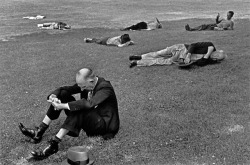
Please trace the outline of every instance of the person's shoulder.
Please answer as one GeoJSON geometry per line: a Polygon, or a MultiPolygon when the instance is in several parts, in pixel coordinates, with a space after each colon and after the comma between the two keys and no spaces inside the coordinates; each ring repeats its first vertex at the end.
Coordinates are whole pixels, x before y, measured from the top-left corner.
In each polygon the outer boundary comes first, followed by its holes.
{"type": "Polygon", "coordinates": [[[100,83],[97,83],[101,86],[111,86],[111,85],[110,81],[109,81],[102,77],[98,77],[98,82],[100,83]]]}
{"type": "Polygon", "coordinates": [[[121,35],[112,37],[110,38],[114,39],[120,39],[121,37],[121,35]]]}

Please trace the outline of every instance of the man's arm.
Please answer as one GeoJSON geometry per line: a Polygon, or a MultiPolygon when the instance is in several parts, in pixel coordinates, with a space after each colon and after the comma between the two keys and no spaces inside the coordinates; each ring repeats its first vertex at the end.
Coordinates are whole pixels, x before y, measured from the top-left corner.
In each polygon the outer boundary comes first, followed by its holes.
{"type": "Polygon", "coordinates": [[[81,91],[80,87],[76,84],[72,86],[66,86],[60,87],[55,90],[48,95],[47,99],[49,100],[49,98],[52,94],[56,96],[57,98],[59,94],[60,96],[61,90],[65,90],[71,95],[78,93],[82,92],[81,91]]]}
{"type": "Polygon", "coordinates": [[[190,63],[191,59],[191,55],[194,51],[195,47],[196,49],[197,43],[192,43],[192,44],[188,46],[187,54],[185,60],[184,58],[184,62],[187,64],[190,63]]]}
{"type": "Polygon", "coordinates": [[[83,99],[71,102],[68,103],[69,107],[70,110],[73,111],[86,110],[87,110],[91,109],[105,101],[105,100],[111,96],[113,92],[111,88],[112,87],[103,87],[103,88],[96,92],[94,96],[88,101],[85,99],[83,99]]]}
{"type": "Polygon", "coordinates": [[[204,55],[204,58],[208,59],[214,50],[214,46],[209,46],[208,49],[207,53],[204,55]]]}
{"type": "Polygon", "coordinates": [[[123,44],[119,44],[116,46],[121,47],[125,47],[131,45],[135,44],[134,43],[133,41],[129,41],[123,44]]]}
{"type": "MultiPolygon", "coordinates": [[[[215,48],[212,42],[196,42],[198,43],[193,43],[190,45],[189,45],[187,53],[187,55],[184,61],[185,63],[189,63],[191,59],[191,55],[194,54],[197,54],[197,52],[195,53],[195,49],[199,48],[200,47],[208,47],[209,53],[211,49],[211,47],[213,48],[212,52],[215,48]]],[[[211,53],[209,54],[207,54],[206,58],[207,56],[209,57],[211,53]]],[[[205,55],[205,52],[204,53],[205,55]]]]}
{"type": "Polygon", "coordinates": [[[220,15],[219,12],[216,18],[216,24],[218,24],[224,19],[219,20],[220,15]]]}
{"type": "Polygon", "coordinates": [[[230,24],[230,26],[226,29],[229,30],[233,30],[234,28],[234,24],[233,20],[230,24]]]}

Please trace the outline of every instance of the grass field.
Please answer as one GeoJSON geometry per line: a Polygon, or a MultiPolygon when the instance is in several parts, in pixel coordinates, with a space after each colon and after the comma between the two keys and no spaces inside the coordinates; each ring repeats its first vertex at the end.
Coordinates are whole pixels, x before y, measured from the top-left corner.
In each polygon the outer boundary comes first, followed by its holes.
{"type": "Polygon", "coordinates": [[[190,32],[184,31],[184,25],[188,23],[193,26],[212,21],[212,20],[192,19],[188,20],[165,22],[163,29],[152,31],[128,32],[136,45],[124,48],[110,47],[82,42],[84,37],[94,37],[115,36],[124,33],[116,29],[81,29],[55,34],[45,32],[18,37],[11,41],[0,43],[1,116],[0,164],[57,165],[66,158],[67,149],[71,146],[80,145],[88,145],[95,158],[95,165],[111,164],[116,165],[120,164],[179,165],[203,165],[218,164],[223,165],[250,164],[250,128],[249,103],[250,53],[249,49],[250,43],[249,20],[235,20],[235,31],[217,31],[190,32]],[[65,118],[65,115],[53,123],[45,134],[43,141],[39,144],[31,144],[25,141],[25,137],[20,132],[17,126],[18,122],[23,122],[25,126],[33,127],[41,122],[49,105],[46,101],[46,97],[51,91],[60,86],[74,83],[76,71],[83,67],[92,67],[99,76],[111,81],[117,94],[121,124],[120,131],[113,140],[105,141],[99,138],[88,138],[83,131],[78,138],[66,137],[60,145],[60,151],[45,160],[39,161],[28,161],[29,154],[33,149],[44,148],[49,138],[56,134],[65,118]],[[189,70],[181,69],[176,66],[161,66],[129,68],[128,56],[158,50],[179,43],[190,43],[199,41],[212,41],[218,49],[223,49],[228,55],[227,59],[218,64],[201,67],[193,67],[189,70]]]}

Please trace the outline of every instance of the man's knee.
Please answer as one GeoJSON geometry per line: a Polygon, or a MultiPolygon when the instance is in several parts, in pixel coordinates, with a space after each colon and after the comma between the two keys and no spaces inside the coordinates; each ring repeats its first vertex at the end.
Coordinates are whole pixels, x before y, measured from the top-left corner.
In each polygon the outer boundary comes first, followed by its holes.
{"type": "Polygon", "coordinates": [[[86,123],[84,127],[84,131],[85,130],[87,135],[90,136],[102,135],[105,134],[106,128],[106,124],[103,118],[99,116],[100,115],[94,113],[90,113],[88,116],[87,114],[86,123]]]}
{"type": "Polygon", "coordinates": [[[69,92],[65,90],[61,90],[60,95],[58,97],[63,103],[73,101],[75,101],[75,99],[69,92]]]}
{"type": "Polygon", "coordinates": [[[46,114],[48,118],[52,119],[50,120],[55,120],[59,118],[61,111],[60,109],[60,111],[56,110],[55,110],[53,105],[50,105],[50,106],[46,114]]]}

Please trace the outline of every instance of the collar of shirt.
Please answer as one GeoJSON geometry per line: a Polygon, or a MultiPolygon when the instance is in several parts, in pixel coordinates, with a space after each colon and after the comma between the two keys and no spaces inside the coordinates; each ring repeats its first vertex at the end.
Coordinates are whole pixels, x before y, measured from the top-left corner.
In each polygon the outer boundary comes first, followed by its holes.
{"type": "Polygon", "coordinates": [[[98,81],[98,77],[96,75],[96,79],[95,84],[92,90],[91,91],[93,92],[96,86],[98,81]]]}

